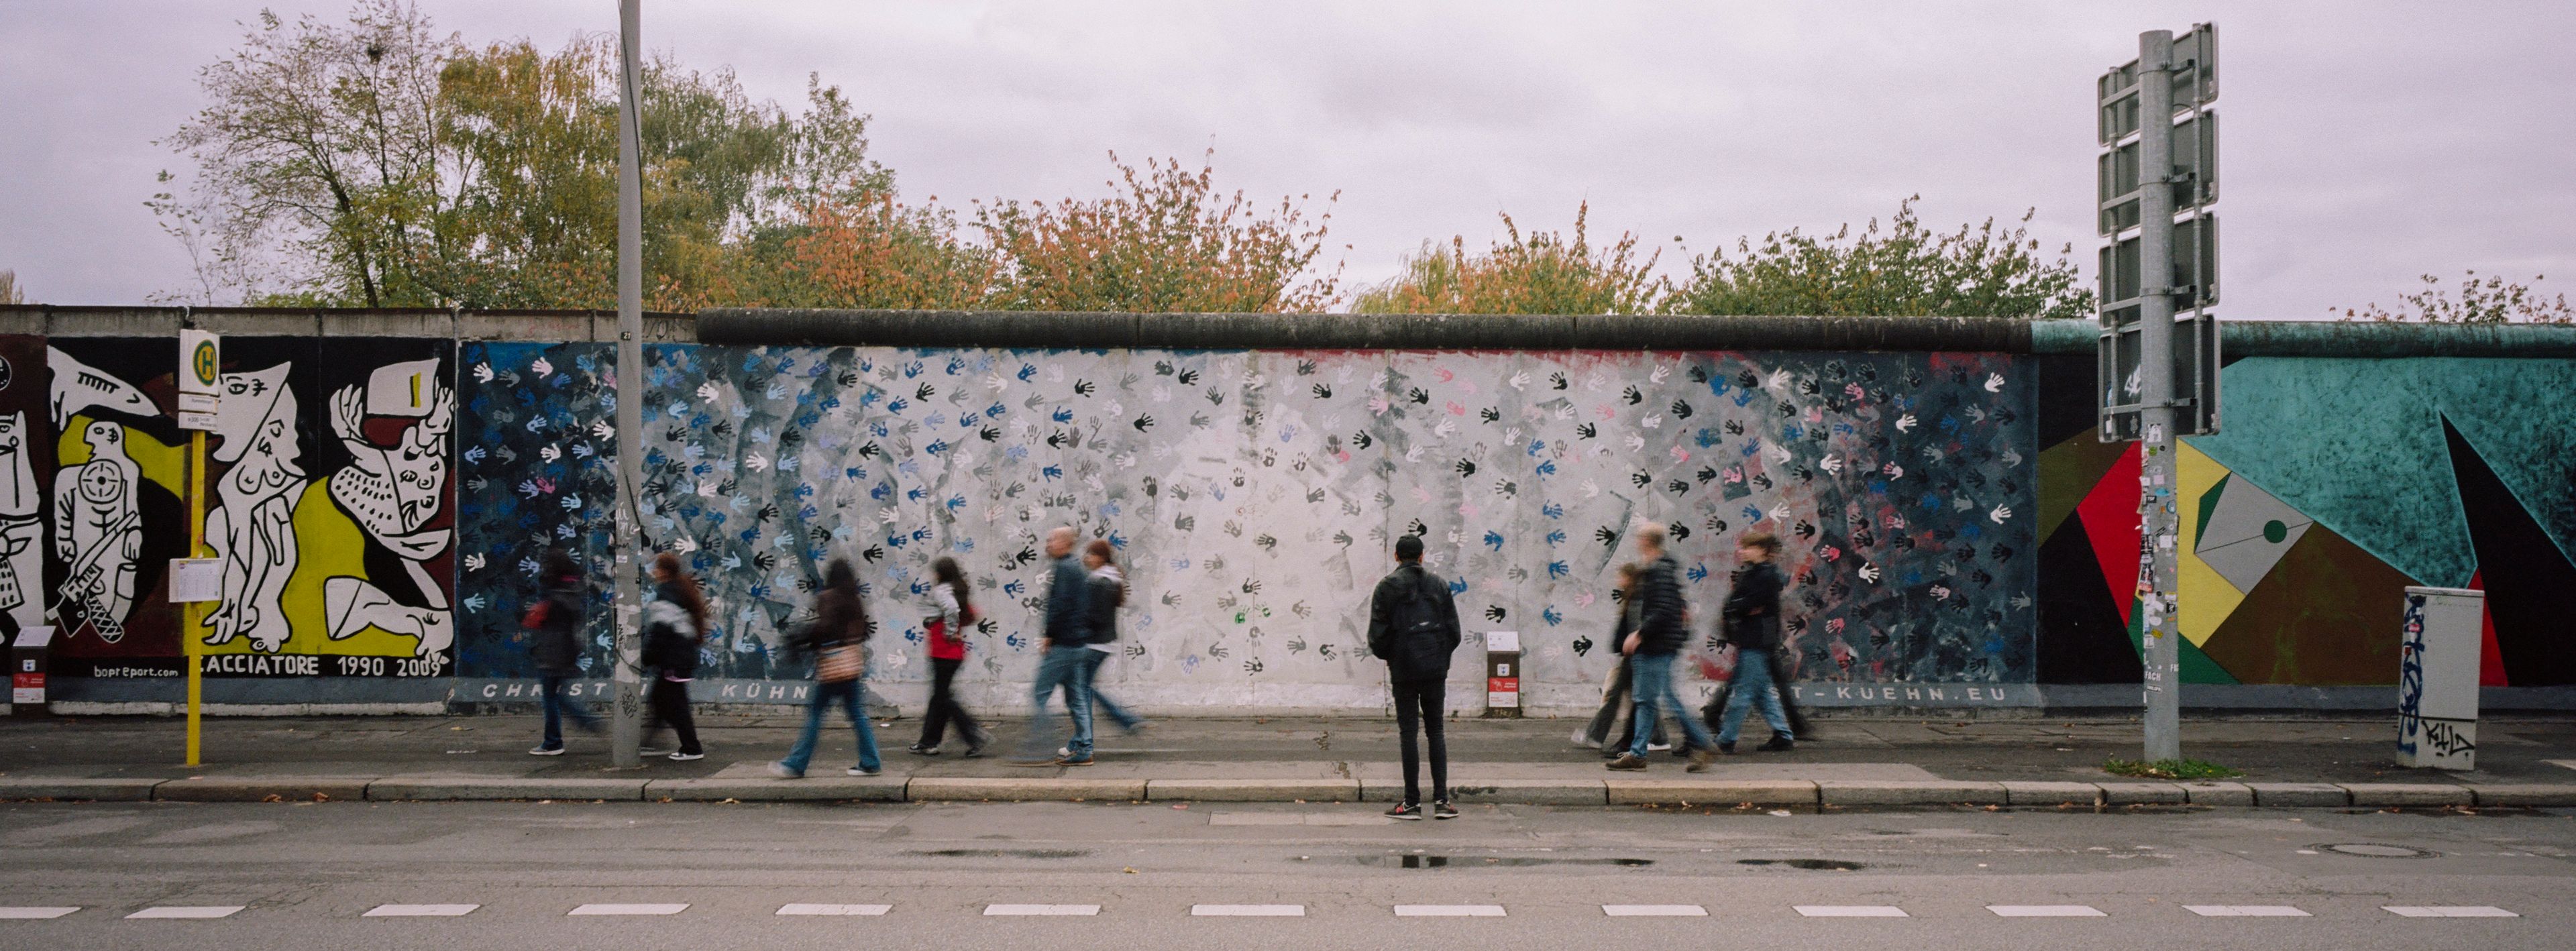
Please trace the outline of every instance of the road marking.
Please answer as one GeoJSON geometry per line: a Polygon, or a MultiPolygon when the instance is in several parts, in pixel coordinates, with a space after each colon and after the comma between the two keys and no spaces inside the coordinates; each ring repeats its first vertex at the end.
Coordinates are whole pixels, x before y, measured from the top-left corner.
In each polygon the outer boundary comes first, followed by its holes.
{"type": "Polygon", "coordinates": [[[688,903],[672,904],[584,904],[569,912],[569,916],[662,916],[678,914],[688,908],[688,903]]]}
{"type": "Polygon", "coordinates": [[[890,911],[890,904],[824,904],[790,903],[781,906],[775,914],[779,916],[882,916],[890,911]]]}
{"type": "Polygon", "coordinates": [[[2185,905],[2187,910],[2204,917],[2310,917],[2309,913],[2292,906],[2277,906],[2185,905]]]}
{"type": "Polygon", "coordinates": [[[2564,768],[2576,770],[2576,759],[2550,759],[2542,762],[2564,768]]]}
{"type": "Polygon", "coordinates": [[[80,906],[33,906],[31,907],[0,907],[0,920],[49,920],[65,916],[80,910],[80,906]]]}
{"type": "Polygon", "coordinates": [[[243,910],[247,906],[157,906],[143,909],[127,915],[126,919],[218,919],[228,917],[243,910]]]}
{"type": "Polygon", "coordinates": [[[1605,915],[1613,917],[1704,917],[1708,914],[1702,905],[1689,904],[1685,905],[1602,905],[1605,915]]]}
{"type": "Polygon", "coordinates": [[[1498,905],[1396,905],[1393,913],[1399,917],[1506,917],[1504,907],[1498,905]]]}
{"type": "Polygon", "coordinates": [[[1191,911],[1192,916],[1271,917],[1303,917],[1305,913],[1304,906],[1292,904],[1248,905],[1194,904],[1191,911]]]}
{"type": "Polygon", "coordinates": [[[2000,917],[2106,917],[2105,913],[2091,906],[2083,905],[1988,905],[1988,910],[2000,917]]]}
{"type": "Polygon", "coordinates": [[[2404,917],[2521,917],[2516,913],[2493,906],[2382,906],[2384,910],[2404,917]]]}
{"type": "Polygon", "coordinates": [[[384,904],[363,913],[362,917],[453,917],[467,915],[480,907],[475,904],[384,904]]]}
{"type": "Polygon", "coordinates": [[[1100,905],[1054,904],[989,904],[984,911],[985,916],[1093,916],[1099,913],[1100,905]]]}
{"type": "Polygon", "coordinates": [[[1910,917],[1901,908],[1894,906],[1834,906],[1800,905],[1794,908],[1804,917],[1884,917],[1893,918],[1910,917]]]}

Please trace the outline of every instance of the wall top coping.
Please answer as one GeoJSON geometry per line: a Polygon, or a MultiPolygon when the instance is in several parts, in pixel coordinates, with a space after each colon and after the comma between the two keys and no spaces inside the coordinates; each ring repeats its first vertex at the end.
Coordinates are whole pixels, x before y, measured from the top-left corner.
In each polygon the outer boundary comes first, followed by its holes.
{"type": "MultiPolygon", "coordinates": [[[[2079,355],[2092,353],[2099,330],[2092,320],[2031,321],[1991,318],[1620,315],[1587,316],[1314,314],[1292,315],[845,310],[717,308],[695,313],[646,313],[647,342],[776,345],[1109,349],[1719,350],[1938,351],[2079,355]]],[[[607,310],[483,310],[0,305],[0,333],[71,337],[172,336],[185,325],[241,336],[420,337],[507,341],[614,341],[617,317],[607,310]]],[[[2576,358],[2576,326],[2237,320],[2224,324],[2226,356],[2381,358],[2421,357],[2576,358]]]]}

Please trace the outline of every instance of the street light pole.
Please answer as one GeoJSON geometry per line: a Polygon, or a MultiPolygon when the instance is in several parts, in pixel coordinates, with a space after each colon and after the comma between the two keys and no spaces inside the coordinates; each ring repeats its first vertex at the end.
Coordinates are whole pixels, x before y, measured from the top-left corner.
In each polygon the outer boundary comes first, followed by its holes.
{"type": "Polygon", "coordinates": [[[2140,383],[2141,475],[2139,611],[2144,659],[2144,759],[2151,761],[2180,758],[2179,714],[2180,664],[2176,602],[2179,570],[2176,444],[2178,440],[2173,343],[2174,325],[2173,194],[2167,182],[2172,176],[2172,33],[2151,30],[2140,35],[2138,68],[2139,140],[2140,383]]]}
{"type": "Polygon", "coordinates": [[[617,253],[618,327],[616,373],[617,503],[612,565],[616,585],[613,605],[614,647],[613,765],[622,768],[640,767],[643,718],[639,571],[641,566],[638,497],[640,484],[642,368],[641,339],[642,283],[640,165],[640,0],[619,0],[621,31],[617,253]]]}

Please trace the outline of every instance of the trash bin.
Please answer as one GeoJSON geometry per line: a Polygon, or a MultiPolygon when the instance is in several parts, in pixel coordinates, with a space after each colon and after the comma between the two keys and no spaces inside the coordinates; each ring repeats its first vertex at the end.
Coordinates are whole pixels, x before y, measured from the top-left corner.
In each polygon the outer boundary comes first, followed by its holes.
{"type": "Polygon", "coordinates": [[[52,626],[33,626],[20,629],[10,646],[9,659],[12,710],[14,715],[29,716],[44,714],[47,709],[46,677],[48,648],[55,630],[52,626]]]}
{"type": "Polygon", "coordinates": [[[2406,587],[2398,702],[2399,710],[2398,763],[2404,767],[2474,770],[2483,634],[2483,592],[2473,590],[2406,587]]]}
{"type": "Polygon", "coordinates": [[[1517,718],[1522,716],[1520,685],[1521,657],[1517,631],[1489,631],[1484,634],[1487,664],[1487,708],[1484,716],[1498,718],[1517,718]]]}

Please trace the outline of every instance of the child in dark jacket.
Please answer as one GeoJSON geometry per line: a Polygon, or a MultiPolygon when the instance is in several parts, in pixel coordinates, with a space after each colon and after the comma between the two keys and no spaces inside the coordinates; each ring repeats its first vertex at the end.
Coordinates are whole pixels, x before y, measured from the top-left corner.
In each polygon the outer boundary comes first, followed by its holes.
{"type": "Polygon", "coordinates": [[[1785,581],[1773,563],[1780,546],[1775,535],[1750,531],[1739,540],[1737,553],[1742,566],[1736,573],[1721,615],[1725,637],[1736,646],[1738,654],[1731,685],[1731,695],[1717,737],[1720,752],[1735,753],[1735,742],[1746,713],[1757,705],[1775,735],[1759,749],[1763,751],[1785,751],[1794,747],[1794,738],[1774,682],[1774,654],[1781,645],[1780,597],[1785,581]]]}
{"type": "Polygon", "coordinates": [[[646,746],[665,724],[675,731],[679,746],[667,756],[676,762],[704,759],[689,704],[688,685],[694,678],[708,608],[697,582],[685,573],[676,555],[666,552],[657,556],[652,565],[657,598],[645,607],[643,629],[643,664],[654,671],[646,702],[655,722],[647,722],[646,746]]]}
{"type": "Polygon", "coordinates": [[[570,681],[580,674],[581,636],[587,590],[579,568],[564,551],[556,548],[547,552],[542,568],[543,591],[522,622],[531,633],[530,654],[539,674],[544,717],[542,743],[528,751],[531,755],[554,756],[565,753],[560,722],[568,716],[584,733],[599,733],[599,723],[579,702],[566,694],[570,681]]]}

